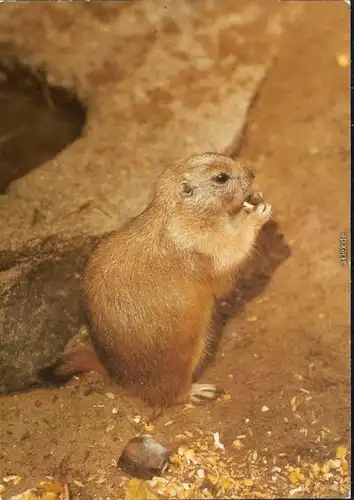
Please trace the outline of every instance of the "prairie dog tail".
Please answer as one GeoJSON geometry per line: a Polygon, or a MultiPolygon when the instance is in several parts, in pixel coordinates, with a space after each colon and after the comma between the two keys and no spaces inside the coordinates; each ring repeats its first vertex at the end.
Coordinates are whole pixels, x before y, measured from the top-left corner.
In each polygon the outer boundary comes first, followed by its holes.
{"type": "Polygon", "coordinates": [[[68,381],[75,375],[86,372],[95,371],[104,375],[105,377],[109,375],[98,359],[93,348],[90,346],[83,346],[72,350],[62,354],[54,363],[39,370],[38,375],[43,381],[50,384],[59,385],[68,381]]]}

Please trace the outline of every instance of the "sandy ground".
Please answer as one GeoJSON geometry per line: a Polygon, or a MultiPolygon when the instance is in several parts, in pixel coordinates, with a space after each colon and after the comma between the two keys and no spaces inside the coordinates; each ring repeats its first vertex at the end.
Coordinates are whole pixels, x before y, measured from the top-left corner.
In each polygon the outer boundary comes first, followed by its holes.
{"type": "MultiPolygon", "coordinates": [[[[321,9],[311,5],[285,37],[283,47],[253,105],[239,154],[242,160],[255,165],[262,174],[262,190],[275,209],[275,216],[293,253],[277,270],[270,284],[261,296],[246,305],[237,322],[230,320],[226,327],[215,362],[203,376],[204,381],[215,381],[229,392],[231,398],[201,407],[169,409],[156,423],[155,438],[176,447],[185,431],[193,433],[184,439],[195,448],[194,437],[218,431],[226,451],[217,452],[217,461],[230,460],[226,470],[242,471],[252,455],[255,468],[278,466],[283,479],[272,481],[270,472],[265,492],[256,480],[238,490],[239,497],[294,496],[349,497],[349,487],[345,477],[336,472],[311,483],[307,492],[298,487],[305,482],[295,477],[286,465],[306,467],[306,463],[322,465],[335,455],[339,446],[349,447],[350,364],[349,303],[349,267],[340,263],[340,234],[346,232],[349,246],[349,74],[344,55],[349,56],[348,16],[345,9],[339,10],[324,2],[321,9]],[[244,447],[238,450],[231,445],[239,435],[244,447]]],[[[4,499],[50,475],[60,482],[70,484],[73,498],[124,498],[125,477],[116,467],[115,462],[124,444],[137,433],[126,416],[150,414],[137,402],[115,394],[93,376],[83,376],[56,390],[42,389],[18,396],[2,398],[0,408],[0,478],[12,474],[24,475],[24,479],[16,486],[9,483],[4,499]]],[[[230,498],[225,489],[220,493],[220,498],[230,498]]],[[[195,476],[188,478],[186,473],[185,482],[192,484],[195,476]]]]}

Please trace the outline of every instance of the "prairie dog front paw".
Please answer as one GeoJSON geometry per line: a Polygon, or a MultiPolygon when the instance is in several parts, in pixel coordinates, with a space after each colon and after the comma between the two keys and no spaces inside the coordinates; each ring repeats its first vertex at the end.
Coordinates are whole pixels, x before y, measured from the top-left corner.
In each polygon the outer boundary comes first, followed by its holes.
{"type": "Polygon", "coordinates": [[[261,203],[264,202],[264,197],[262,192],[253,192],[255,193],[251,193],[247,199],[248,202],[255,206],[257,206],[261,203]]]}
{"type": "Polygon", "coordinates": [[[243,203],[243,207],[244,209],[247,213],[251,213],[255,211],[256,207],[260,205],[264,200],[263,193],[261,192],[253,192],[247,197],[243,203]]]}
{"type": "Polygon", "coordinates": [[[256,228],[260,229],[264,224],[270,220],[272,212],[272,207],[270,204],[264,203],[260,203],[251,214],[247,216],[252,219],[256,228]]]}

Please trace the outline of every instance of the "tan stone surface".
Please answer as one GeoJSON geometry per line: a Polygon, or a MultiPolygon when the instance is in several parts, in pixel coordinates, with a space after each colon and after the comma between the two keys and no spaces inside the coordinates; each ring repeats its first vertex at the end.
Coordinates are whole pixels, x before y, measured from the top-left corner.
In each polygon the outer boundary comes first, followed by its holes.
{"type": "Polygon", "coordinates": [[[277,50],[284,28],[295,19],[300,9],[299,5],[260,0],[235,2],[230,0],[178,1],[147,0],[143,2],[91,3],[37,3],[3,4],[0,11],[0,57],[15,56],[35,68],[44,67],[50,83],[74,89],[88,107],[88,118],[84,136],[50,161],[11,185],[6,196],[0,196],[0,249],[17,248],[25,242],[35,243],[36,239],[52,234],[68,237],[84,232],[94,234],[112,229],[144,207],[156,176],[167,163],[191,153],[207,150],[232,151],[237,148],[249,106],[260,85],[277,50]],[[41,222],[34,225],[32,221],[35,208],[41,213],[41,222]]]}

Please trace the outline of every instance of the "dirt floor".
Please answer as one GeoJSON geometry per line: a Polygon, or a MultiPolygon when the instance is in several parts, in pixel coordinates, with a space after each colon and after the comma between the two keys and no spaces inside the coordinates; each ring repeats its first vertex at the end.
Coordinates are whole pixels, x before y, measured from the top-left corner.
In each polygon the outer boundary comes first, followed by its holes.
{"type": "MultiPolygon", "coordinates": [[[[172,408],[164,413],[151,431],[156,439],[176,449],[182,441],[196,450],[200,465],[184,465],[184,457],[175,460],[170,476],[179,484],[184,483],[185,498],[221,498],[314,497],[349,497],[349,479],[346,473],[345,450],[350,444],[350,385],[349,266],[340,260],[341,234],[347,233],[347,243],[342,239],[342,257],[349,248],[349,119],[349,13],[323,1],[321,8],[310,4],[284,39],[283,46],[253,105],[239,154],[242,160],[255,165],[260,173],[263,193],[276,210],[274,216],[291,247],[291,256],[278,268],[265,292],[246,306],[237,322],[228,322],[214,363],[203,376],[204,381],[215,381],[227,390],[231,397],[203,407],[172,408]],[[213,450],[211,433],[219,433],[226,450],[213,450]],[[237,486],[228,479],[231,470],[233,479],[237,478],[237,486]],[[201,485],[193,497],[193,489],[195,483],[201,485]],[[215,461],[221,466],[213,473],[215,461]],[[317,473],[315,463],[324,468],[317,473]]],[[[61,483],[69,483],[74,499],[158,498],[145,491],[143,484],[127,483],[128,479],[115,465],[123,445],[138,432],[127,417],[137,415],[149,416],[148,410],[135,401],[115,394],[93,375],[75,379],[57,391],[42,389],[18,396],[3,398],[0,407],[0,484],[2,476],[19,475],[24,477],[18,485],[8,482],[4,499],[51,476],[61,483]]]]}

